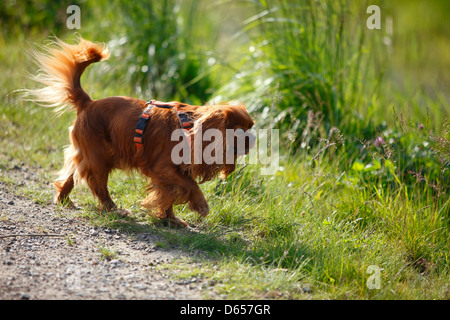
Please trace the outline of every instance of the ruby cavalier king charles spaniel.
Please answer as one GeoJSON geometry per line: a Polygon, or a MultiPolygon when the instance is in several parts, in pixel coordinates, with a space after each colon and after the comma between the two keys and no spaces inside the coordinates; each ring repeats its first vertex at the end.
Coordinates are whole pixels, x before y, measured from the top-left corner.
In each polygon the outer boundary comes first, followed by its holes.
{"type": "Polygon", "coordinates": [[[121,214],[129,214],[127,210],[119,209],[110,196],[107,185],[109,175],[114,169],[136,170],[149,178],[148,194],[142,202],[143,207],[159,218],[164,219],[176,226],[188,226],[186,222],[176,217],[172,205],[187,203],[190,209],[205,217],[209,212],[209,206],[198,184],[212,179],[220,174],[226,176],[234,171],[237,157],[248,153],[255,143],[255,135],[250,131],[254,123],[243,104],[229,104],[197,106],[178,102],[143,101],[135,98],[114,96],[93,101],[80,85],[80,76],[90,64],[109,58],[109,51],[105,46],[93,43],[79,37],[75,45],[70,45],[57,38],[41,50],[33,49],[31,53],[40,71],[32,77],[41,84],[41,88],[23,90],[28,100],[46,106],[55,107],[62,112],[73,107],[77,115],[75,122],[69,129],[70,144],[65,150],[65,163],[55,184],[56,190],[55,202],[65,205],[74,205],[68,197],[76,183],[83,180],[98,200],[103,211],[115,211],[121,214]],[[215,134],[206,135],[211,128],[215,134]]]}

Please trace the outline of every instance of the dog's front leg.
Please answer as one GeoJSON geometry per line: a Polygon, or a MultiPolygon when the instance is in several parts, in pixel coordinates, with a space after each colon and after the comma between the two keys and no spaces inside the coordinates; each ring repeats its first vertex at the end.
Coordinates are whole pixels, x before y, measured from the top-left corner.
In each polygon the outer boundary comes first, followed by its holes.
{"type": "Polygon", "coordinates": [[[161,168],[157,171],[149,172],[144,173],[151,178],[152,183],[149,188],[149,193],[142,203],[143,206],[149,208],[158,208],[158,212],[153,212],[154,215],[163,219],[167,218],[176,219],[172,207],[173,203],[188,203],[191,210],[196,211],[202,216],[205,217],[209,212],[209,207],[204,196],[197,183],[189,176],[181,173],[176,167],[172,166],[159,167],[161,168]]]}
{"type": "Polygon", "coordinates": [[[175,227],[187,227],[189,226],[185,221],[181,219],[176,217],[173,210],[172,206],[168,209],[164,210],[165,220],[175,227]]]}
{"type": "Polygon", "coordinates": [[[202,217],[206,217],[209,213],[209,206],[202,192],[197,183],[193,179],[189,179],[191,180],[190,186],[189,201],[189,208],[194,211],[198,212],[202,217]]]}

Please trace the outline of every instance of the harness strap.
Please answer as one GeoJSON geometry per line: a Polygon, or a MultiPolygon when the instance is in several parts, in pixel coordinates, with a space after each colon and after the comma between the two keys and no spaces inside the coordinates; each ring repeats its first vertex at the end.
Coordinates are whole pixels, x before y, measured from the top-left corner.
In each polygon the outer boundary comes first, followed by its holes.
{"type": "Polygon", "coordinates": [[[137,152],[139,152],[143,145],[143,135],[149,120],[150,120],[150,114],[154,107],[169,109],[173,109],[174,110],[181,128],[190,146],[191,143],[191,133],[190,131],[193,127],[193,123],[191,119],[188,114],[183,111],[180,111],[179,106],[168,102],[162,102],[154,100],[149,100],[151,101],[146,102],[146,107],[144,110],[137,123],[135,130],[134,140],[136,147],[137,152]]]}
{"type": "Polygon", "coordinates": [[[138,153],[142,147],[143,143],[143,134],[145,130],[148,121],[150,117],[150,116],[149,110],[147,114],[147,108],[140,117],[136,126],[135,131],[134,140],[138,153]]]}

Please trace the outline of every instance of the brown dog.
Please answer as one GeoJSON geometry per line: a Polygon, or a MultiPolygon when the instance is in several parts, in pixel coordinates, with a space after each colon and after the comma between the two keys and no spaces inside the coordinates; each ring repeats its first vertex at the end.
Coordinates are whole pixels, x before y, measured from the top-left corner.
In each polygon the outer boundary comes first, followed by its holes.
{"type": "MultiPolygon", "coordinates": [[[[190,209],[196,211],[202,216],[209,214],[209,206],[198,184],[211,179],[221,173],[227,175],[234,171],[236,158],[238,154],[235,148],[230,161],[226,161],[225,156],[229,160],[230,145],[224,140],[217,140],[223,152],[212,153],[219,161],[212,163],[198,162],[174,163],[172,151],[181,141],[172,138],[172,133],[183,125],[180,119],[180,113],[187,114],[193,125],[191,131],[183,130],[184,134],[191,135],[195,139],[211,128],[218,129],[225,138],[227,129],[242,129],[246,131],[252,127],[254,123],[243,105],[194,106],[176,102],[165,103],[157,102],[147,103],[143,100],[127,97],[110,97],[93,101],[82,88],[80,82],[80,77],[87,66],[109,57],[109,49],[80,38],[76,45],[70,45],[58,39],[54,40],[43,52],[34,51],[33,55],[40,70],[34,79],[45,86],[40,89],[24,90],[30,101],[57,108],[62,112],[72,105],[78,115],[70,131],[71,144],[65,151],[65,163],[60,176],[55,183],[56,189],[56,202],[70,205],[69,194],[78,180],[84,180],[99,201],[103,210],[109,211],[114,210],[127,215],[127,210],[119,210],[111,198],[107,186],[108,177],[113,169],[131,170],[135,169],[150,178],[149,193],[142,203],[145,208],[158,208],[157,212],[153,212],[157,217],[169,220],[172,224],[187,226],[184,221],[175,217],[172,206],[176,204],[188,203],[190,209]],[[146,116],[149,120],[145,130],[137,129],[137,124],[142,116],[146,116]],[[138,131],[142,133],[136,137],[138,131]]],[[[244,153],[247,153],[252,143],[247,138],[244,153]]],[[[200,140],[202,150],[212,143],[200,140]]],[[[188,151],[194,155],[194,143],[190,142],[188,151]]]]}

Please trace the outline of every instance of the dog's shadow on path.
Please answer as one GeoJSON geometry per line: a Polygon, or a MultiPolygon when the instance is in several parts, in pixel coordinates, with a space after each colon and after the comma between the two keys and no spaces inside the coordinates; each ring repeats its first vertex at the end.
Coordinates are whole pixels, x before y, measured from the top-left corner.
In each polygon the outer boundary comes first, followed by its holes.
{"type": "Polygon", "coordinates": [[[91,212],[88,215],[89,219],[100,219],[105,220],[94,228],[98,231],[110,234],[112,232],[126,238],[132,239],[134,243],[139,242],[143,248],[147,247],[152,248],[161,248],[167,250],[178,250],[186,253],[191,256],[199,254],[203,257],[216,259],[221,257],[228,256],[239,253],[241,254],[245,253],[247,245],[246,241],[237,230],[225,225],[208,225],[205,221],[199,220],[189,224],[189,227],[174,227],[167,221],[154,218],[140,217],[146,213],[132,214],[125,217],[115,213],[107,213],[96,210],[95,214],[91,212]]]}

